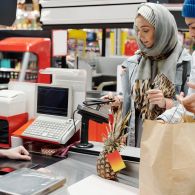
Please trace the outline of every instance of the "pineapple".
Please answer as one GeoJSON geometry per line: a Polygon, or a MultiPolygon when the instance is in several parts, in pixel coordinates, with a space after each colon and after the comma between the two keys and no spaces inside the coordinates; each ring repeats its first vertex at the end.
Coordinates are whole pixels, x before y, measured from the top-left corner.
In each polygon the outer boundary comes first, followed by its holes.
{"type": "Polygon", "coordinates": [[[103,150],[100,154],[97,161],[97,172],[100,177],[112,180],[114,180],[117,178],[117,174],[113,171],[106,157],[106,155],[115,151],[116,150],[120,151],[120,150],[125,144],[126,138],[128,134],[126,133],[125,132],[126,125],[129,119],[130,115],[130,113],[128,113],[122,120],[122,109],[118,109],[118,111],[113,114],[114,118],[113,123],[112,125],[110,121],[107,130],[107,135],[108,136],[104,135],[104,145],[103,150]]]}

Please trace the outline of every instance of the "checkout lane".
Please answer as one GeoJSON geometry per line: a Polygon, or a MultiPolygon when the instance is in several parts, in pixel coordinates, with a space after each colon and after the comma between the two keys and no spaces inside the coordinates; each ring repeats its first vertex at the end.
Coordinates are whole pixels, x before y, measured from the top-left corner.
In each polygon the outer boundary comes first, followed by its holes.
{"type": "MultiPolygon", "coordinates": [[[[102,143],[93,142],[95,148],[85,149],[77,149],[77,152],[73,146],[69,152],[67,158],[63,158],[47,156],[36,153],[31,153],[32,159],[31,161],[25,161],[5,159],[0,159],[1,167],[5,165],[17,169],[25,167],[36,169],[41,168],[45,168],[50,171],[56,176],[61,176],[67,178],[64,186],[50,193],[52,195],[68,195],[68,191],[67,188],[73,184],[91,175],[97,175],[96,166],[97,157],[98,153],[102,150],[102,143]]],[[[139,152],[140,154],[139,148],[133,148],[127,146],[121,151],[123,158],[127,159],[128,158],[132,160],[125,160],[126,168],[118,174],[118,182],[121,183],[138,188],[138,176],[139,162],[133,160],[134,159],[139,159],[139,152]]]]}
{"type": "MultiPolygon", "coordinates": [[[[95,147],[91,149],[84,149],[88,152],[79,152],[79,150],[75,151],[75,148],[72,148],[67,159],[61,159],[53,157],[48,157],[36,154],[32,154],[32,164],[39,164],[33,168],[37,169],[43,167],[45,167],[53,172],[57,176],[64,176],[67,180],[66,184],[61,188],[52,193],[55,194],[61,194],[67,192],[67,187],[76,182],[83,179],[92,174],[97,175],[96,166],[97,156],[102,149],[102,143],[100,144],[95,144],[95,147]],[[51,159],[51,163],[49,163],[50,161],[51,159]]],[[[138,185],[138,176],[139,158],[139,150],[135,148],[134,149],[126,148],[126,152],[131,154],[123,156],[129,156],[129,159],[125,159],[127,164],[127,168],[119,174],[119,182],[124,183],[137,187],[138,185]],[[134,161],[137,158],[138,160],[134,161]]],[[[10,88],[14,90],[23,88],[24,93],[30,94],[28,91],[29,87],[25,85],[25,86],[21,83],[13,83],[12,88],[10,88]]],[[[52,84],[57,84],[58,79],[64,78],[64,74],[61,76],[61,72],[65,73],[65,70],[58,73],[55,68],[53,74],[56,74],[56,82],[52,84]]],[[[77,85],[73,85],[73,90],[75,98],[81,96],[77,95],[82,93],[80,92],[77,85]]],[[[77,77],[76,70],[70,75],[72,80],[72,75],[77,77]]],[[[66,76],[66,80],[62,83],[70,83],[66,76]]],[[[79,103],[75,102],[74,103],[73,107],[79,103]]],[[[82,98],[80,98],[79,101],[83,102],[82,98]]],[[[31,105],[36,105],[34,101],[31,105]]],[[[80,78],[85,81],[87,79],[80,78]]],[[[83,95],[86,91],[82,91],[83,95]]],[[[28,103],[31,103],[29,100],[28,98],[28,103]]],[[[33,90],[35,87],[33,84],[33,90]]],[[[66,72],[69,73],[67,69],[66,72]]],[[[15,162],[18,163],[20,162],[15,162]]]]}

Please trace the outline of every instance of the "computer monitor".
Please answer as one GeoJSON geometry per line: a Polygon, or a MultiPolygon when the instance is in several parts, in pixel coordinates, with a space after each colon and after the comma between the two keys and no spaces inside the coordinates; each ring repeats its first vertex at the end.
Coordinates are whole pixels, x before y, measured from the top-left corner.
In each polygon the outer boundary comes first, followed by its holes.
{"type": "Polygon", "coordinates": [[[49,84],[37,84],[36,91],[36,97],[35,95],[36,101],[35,99],[36,111],[35,116],[45,115],[60,118],[71,118],[72,104],[72,100],[71,102],[72,96],[72,91],[70,86],[53,85],[49,84]]]}
{"type": "MultiPolygon", "coordinates": [[[[69,86],[71,86],[72,94],[71,105],[72,103],[72,112],[76,110],[77,110],[77,108],[78,104],[82,104],[86,97],[87,81],[87,72],[84,70],[72,69],[54,68],[47,68],[39,71],[42,74],[51,74],[52,76],[52,85],[69,86]]],[[[76,113],[75,112],[74,118],[76,119],[80,119],[81,117],[82,116],[76,113]]]]}

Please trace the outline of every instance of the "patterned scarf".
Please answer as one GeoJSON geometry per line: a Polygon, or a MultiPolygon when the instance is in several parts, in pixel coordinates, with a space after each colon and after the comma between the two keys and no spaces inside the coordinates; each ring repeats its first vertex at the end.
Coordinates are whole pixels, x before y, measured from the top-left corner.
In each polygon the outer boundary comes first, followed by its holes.
{"type": "Polygon", "coordinates": [[[134,99],[135,104],[135,108],[140,111],[142,118],[142,120],[147,119],[149,119],[154,120],[154,119],[165,111],[165,108],[161,108],[157,106],[159,105],[151,105],[148,100],[146,92],[147,91],[152,88],[157,88],[161,90],[162,90],[163,93],[165,98],[171,98],[175,97],[175,87],[173,83],[169,81],[165,75],[163,74],[157,74],[157,75],[152,83],[151,80],[136,80],[135,84],[134,84],[132,92],[132,96],[134,99]]]}

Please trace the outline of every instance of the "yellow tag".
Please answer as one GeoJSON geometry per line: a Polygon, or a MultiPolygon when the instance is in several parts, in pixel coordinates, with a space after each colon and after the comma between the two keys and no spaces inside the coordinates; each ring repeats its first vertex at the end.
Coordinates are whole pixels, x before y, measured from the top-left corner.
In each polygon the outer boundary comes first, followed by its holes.
{"type": "Polygon", "coordinates": [[[126,167],[122,158],[118,150],[116,150],[113,152],[108,154],[107,157],[108,160],[114,172],[116,172],[126,167]]]}

